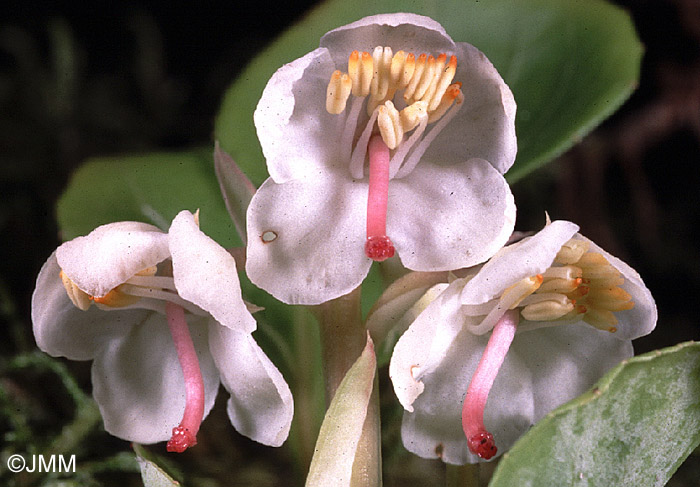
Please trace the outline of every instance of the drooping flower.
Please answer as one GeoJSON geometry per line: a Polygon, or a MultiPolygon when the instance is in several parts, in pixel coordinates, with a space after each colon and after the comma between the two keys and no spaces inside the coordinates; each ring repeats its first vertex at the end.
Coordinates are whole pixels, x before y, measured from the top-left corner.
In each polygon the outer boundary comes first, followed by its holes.
{"type": "Polygon", "coordinates": [[[231,395],[227,407],[229,418],[239,432],[263,444],[278,446],[287,438],[293,413],[293,402],[290,390],[283,377],[251,336],[257,325],[242,298],[235,262],[228,252],[199,230],[196,216],[184,210],[173,221],[167,234],[146,223],[120,222],[101,226],[89,234],[62,244],[42,267],[32,299],[33,330],[38,345],[46,353],[75,360],[93,360],[92,371],[93,392],[108,432],[120,438],[141,443],[153,443],[168,440],[168,451],[182,451],[196,443],[196,435],[202,420],[211,411],[221,381],[231,395]]]}
{"type": "Polygon", "coordinates": [[[555,221],[536,234],[504,248],[479,269],[467,277],[455,279],[414,321],[395,346],[390,366],[390,373],[397,396],[405,409],[402,430],[403,442],[407,449],[425,458],[440,458],[452,464],[473,463],[509,449],[518,437],[551,410],[581,394],[614,365],[633,354],[631,340],[649,333],[655,328],[657,314],[654,300],[638,274],[626,264],[577,233],[578,227],[567,221],[555,221]]]}
{"type": "Polygon", "coordinates": [[[381,261],[397,253],[405,267],[415,270],[446,270],[474,265],[487,259],[505,243],[514,225],[515,203],[503,176],[516,157],[515,103],[511,92],[483,53],[467,43],[455,43],[435,20],[412,14],[387,14],[368,17],[329,32],[321,40],[321,47],[277,70],[267,85],[255,113],[255,123],[270,175],[254,196],[247,213],[248,238],[246,271],[253,282],[286,303],[317,304],[350,292],[362,282],[373,260],[381,261]]]}

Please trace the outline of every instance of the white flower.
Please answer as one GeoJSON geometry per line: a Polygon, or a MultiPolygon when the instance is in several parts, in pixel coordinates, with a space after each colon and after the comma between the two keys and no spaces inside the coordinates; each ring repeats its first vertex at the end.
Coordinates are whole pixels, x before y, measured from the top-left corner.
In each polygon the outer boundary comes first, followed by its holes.
{"type": "Polygon", "coordinates": [[[48,354],[76,360],[93,360],[92,372],[93,394],[100,408],[107,431],[120,438],[141,443],[153,443],[170,439],[168,450],[179,452],[196,443],[196,433],[203,418],[213,407],[220,381],[231,394],[228,404],[229,419],[239,432],[261,443],[279,447],[287,437],[293,412],[292,395],[283,377],[251,336],[257,325],[242,299],[235,263],[230,254],[199,230],[195,215],[183,210],[173,221],[168,233],[145,223],[121,222],[101,226],[86,236],[64,243],[52,254],[40,272],[32,301],[33,330],[39,347],[48,354]]]}
{"type": "Polygon", "coordinates": [[[468,43],[454,43],[439,24],[429,18],[411,14],[387,14],[368,17],[330,32],[321,39],[321,47],[277,70],[267,85],[255,113],[255,123],[271,177],[258,189],[248,209],[247,273],[253,282],[286,303],[317,304],[350,292],[364,280],[372,261],[392,257],[395,248],[404,266],[420,271],[453,269],[482,263],[505,243],[514,226],[515,202],[502,175],[513,163],[516,152],[514,121],[516,108],[512,94],[486,56],[468,43]]]}
{"type": "Polygon", "coordinates": [[[567,221],[555,221],[535,235],[502,249],[474,275],[456,280],[419,315],[395,346],[390,366],[390,373],[397,396],[406,410],[402,427],[403,442],[407,449],[425,458],[441,457],[445,462],[456,464],[470,463],[495,455],[494,440],[500,452],[509,449],[517,438],[549,411],[581,394],[614,365],[633,354],[631,340],[650,333],[656,325],[657,311],[651,294],[634,270],[577,233],[578,227],[567,221]]]}

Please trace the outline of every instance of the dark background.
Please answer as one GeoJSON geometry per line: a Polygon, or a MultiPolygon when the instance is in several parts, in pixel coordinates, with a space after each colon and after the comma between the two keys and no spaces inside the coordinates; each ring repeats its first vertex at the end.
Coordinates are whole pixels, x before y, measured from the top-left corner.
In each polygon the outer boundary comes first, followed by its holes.
{"type": "MultiPolygon", "coordinates": [[[[171,3],[165,8],[158,2],[103,2],[27,2],[4,6],[0,17],[0,314],[3,338],[0,342],[0,374],[8,357],[35,349],[30,329],[30,299],[38,269],[59,243],[53,207],[74,169],[88,157],[190,147],[212,143],[213,120],[225,89],[250,58],[280,31],[302,15],[314,2],[257,1],[254,10],[228,2],[171,3]],[[55,48],[65,42],[72,43],[76,53],[72,66],[56,66],[55,48]]],[[[646,50],[639,88],[618,112],[555,162],[514,185],[520,231],[540,228],[545,209],[555,219],[569,219],[581,225],[581,232],[637,269],[657,298],[660,325],[652,335],[639,340],[635,347],[641,352],[700,337],[698,321],[691,305],[700,297],[700,109],[700,0],[636,1],[617,1],[630,11],[646,50]]],[[[254,480],[250,485],[286,485],[284,478],[290,468],[288,459],[271,466],[263,463],[259,470],[269,469],[267,481],[254,480]]],[[[670,485],[695,485],[700,473],[697,457],[690,459],[670,485]]],[[[5,376],[0,384],[27,392],[12,376],[5,376]]],[[[107,448],[124,449],[124,442],[101,437],[107,448]]],[[[74,372],[89,389],[89,378],[80,367],[74,372]]],[[[242,445],[256,454],[268,452],[249,442],[242,445]]],[[[0,421],[0,433],[10,427],[0,421]]]]}

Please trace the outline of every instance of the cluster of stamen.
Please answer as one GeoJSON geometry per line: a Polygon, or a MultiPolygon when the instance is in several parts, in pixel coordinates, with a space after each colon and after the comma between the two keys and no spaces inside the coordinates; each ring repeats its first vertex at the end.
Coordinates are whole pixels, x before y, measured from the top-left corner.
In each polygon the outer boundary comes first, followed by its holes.
{"type": "Polygon", "coordinates": [[[377,110],[377,124],[382,137],[389,149],[394,150],[401,144],[404,134],[418,127],[421,123],[426,124],[439,120],[455,102],[461,103],[463,96],[460,89],[461,83],[452,83],[457,67],[457,57],[451,56],[448,62],[446,53],[441,54],[436,58],[432,55],[421,54],[416,58],[415,54],[402,51],[393,54],[392,48],[379,46],[374,49],[373,53],[354,51],[349,55],[347,74],[337,70],[332,74],[327,90],[326,109],[330,114],[339,114],[344,112],[350,95],[363,99],[369,95],[366,109],[369,117],[377,110]],[[403,91],[402,103],[406,106],[401,111],[396,108],[393,101],[398,91],[403,91]]]}
{"type": "Polygon", "coordinates": [[[156,275],[158,266],[151,266],[140,271],[123,283],[115,287],[103,296],[94,296],[82,291],[61,269],[60,276],[68,297],[77,308],[86,311],[94,304],[101,309],[108,310],[130,307],[136,307],[155,310],[165,314],[164,302],[171,302],[179,305],[195,315],[205,315],[201,309],[184,300],[178,295],[172,277],[156,275]]]}
{"type": "Polygon", "coordinates": [[[521,309],[521,316],[529,321],[565,321],[573,319],[581,319],[596,328],[615,333],[618,320],[614,312],[632,309],[634,305],[630,295],[620,287],[624,283],[624,279],[618,270],[613,267],[602,254],[589,250],[589,242],[575,238],[568,241],[557,254],[553,265],[542,274],[542,282],[532,294],[524,298],[518,305],[521,309]]]}

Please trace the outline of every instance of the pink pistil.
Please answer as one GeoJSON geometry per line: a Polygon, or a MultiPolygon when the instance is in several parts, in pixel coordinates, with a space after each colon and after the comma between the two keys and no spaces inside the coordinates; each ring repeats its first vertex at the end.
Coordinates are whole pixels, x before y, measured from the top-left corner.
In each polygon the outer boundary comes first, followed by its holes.
{"type": "Polygon", "coordinates": [[[498,321],[494,327],[490,338],[468,388],[462,411],[462,426],[467,439],[469,450],[483,459],[491,459],[497,451],[493,435],[487,431],[483,421],[484,411],[490,390],[501,367],[514,337],[519,319],[518,310],[509,310],[498,321]]]}
{"type": "Polygon", "coordinates": [[[367,238],[365,246],[365,252],[368,257],[376,261],[382,261],[394,256],[395,250],[390,238],[386,234],[386,221],[388,198],[390,151],[380,135],[373,135],[370,139],[368,146],[369,164],[369,186],[367,208],[367,238]]]}
{"type": "Polygon", "coordinates": [[[180,424],[173,429],[171,438],[167,444],[167,451],[180,453],[197,444],[196,437],[204,415],[204,385],[197,356],[185,317],[184,309],[180,306],[167,301],[166,306],[167,319],[185,381],[186,403],[184,414],[180,424]]]}

